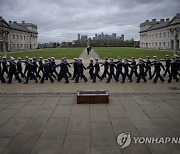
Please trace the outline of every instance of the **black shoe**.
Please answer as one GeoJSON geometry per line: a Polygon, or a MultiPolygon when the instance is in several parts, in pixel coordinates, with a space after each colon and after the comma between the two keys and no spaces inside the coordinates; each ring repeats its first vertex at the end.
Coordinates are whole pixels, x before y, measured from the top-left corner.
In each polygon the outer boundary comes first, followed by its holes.
{"type": "Polygon", "coordinates": [[[133,81],[132,78],[129,82],[131,83],[133,81]]]}
{"type": "Polygon", "coordinates": [[[136,83],[140,83],[140,81],[136,81],[136,83]]]}
{"type": "Polygon", "coordinates": [[[69,83],[69,81],[64,82],[67,83],[69,83]]]}
{"type": "Polygon", "coordinates": [[[18,83],[21,83],[23,81],[19,80],[18,83]]]}
{"type": "Polygon", "coordinates": [[[162,83],[166,80],[162,80],[161,83],[162,83]]]}
{"type": "Polygon", "coordinates": [[[110,83],[110,81],[106,81],[106,83],[110,83]]]}
{"type": "Polygon", "coordinates": [[[28,82],[24,82],[24,84],[28,84],[28,82]]]}
{"type": "Polygon", "coordinates": [[[89,81],[87,80],[83,81],[85,82],[89,81]]]}
{"type": "Polygon", "coordinates": [[[124,81],[121,81],[121,83],[124,83],[124,81]]]}
{"type": "Polygon", "coordinates": [[[158,82],[153,81],[153,84],[156,84],[158,82]]]}
{"type": "Polygon", "coordinates": [[[148,82],[146,81],[148,80],[144,80],[144,83],[148,82]]]}
{"type": "Polygon", "coordinates": [[[120,80],[118,79],[115,81],[118,82],[120,80]]]}
{"type": "Polygon", "coordinates": [[[97,83],[94,81],[92,81],[92,83],[97,83]]]}
{"type": "Polygon", "coordinates": [[[54,83],[54,80],[52,80],[51,83],[54,83]]]}
{"type": "Polygon", "coordinates": [[[38,83],[38,81],[35,81],[35,83],[38,83]]]}
{"type": "Polygon", "coordinates": [[[168,83],[171,83],[170,79],[169,81],[168,79],[168,83]]]}
{"type": "Polygon", "coordinates": [[[76,83],[80,83],[77,81],[73,82],[76,83]]]}

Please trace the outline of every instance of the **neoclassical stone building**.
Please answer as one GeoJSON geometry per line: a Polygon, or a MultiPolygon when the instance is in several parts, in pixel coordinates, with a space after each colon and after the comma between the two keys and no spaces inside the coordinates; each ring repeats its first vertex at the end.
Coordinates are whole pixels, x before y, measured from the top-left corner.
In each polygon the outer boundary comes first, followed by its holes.
{"type": "Polygon", "coordinates": [[[37,25],[35,25],[31,23],[25,23],[23,20],[22,23],[17,23],[16,21],[12,22],[13,21],[6,22],[1,16],[0,18],[0,52],[7,52],[12,51],[10,52],[16,51],[36,49],[38,47],[37,38],[38,38],[37,25]]]}
{"type": "Polygon", "coordinates": [[[180,42],[179,44],[180,36],[180,13],[179,13],[170,20],[169,18],[165,19],[160,19],[160,21],[155,20],[157,19],[152,19],[151,21],[147,20],[144,22],[140,24],[140,47],[143,48],[165,49],[170,50],[176,50],[176,51],[180,50],[180,42]]]}

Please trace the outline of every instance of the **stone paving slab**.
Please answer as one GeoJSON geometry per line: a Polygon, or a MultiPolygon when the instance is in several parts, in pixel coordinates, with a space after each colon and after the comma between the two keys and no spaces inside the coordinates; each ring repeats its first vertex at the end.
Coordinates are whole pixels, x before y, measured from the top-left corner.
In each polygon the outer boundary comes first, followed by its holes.
{"type": "Polygon", "coordinates": [[[156,154],[162,153],[173,154],[180,153],[180,144],[141,144],[132,142],[128,147],[121,149],[117,143],[117,136],[121,133],[128,132],[131,134],[131,138],[136,137],[179,137],[180,131],[180,111],[176,106],[179,102],[180,94],[115,94],[110,95],[110,104],[76,104],[76,94],[60,94],[38,94],[34,95],[30,94],[8,94],[0,95],[0,103],[1,107],[0,114],[0,153],[5,154],[25,154],[30,153],[34,154],[38,153],[65,154],[113,154],[128,154],[132,153],[138,154],[142,153],[149,154],[151,153],[156,154]]]}

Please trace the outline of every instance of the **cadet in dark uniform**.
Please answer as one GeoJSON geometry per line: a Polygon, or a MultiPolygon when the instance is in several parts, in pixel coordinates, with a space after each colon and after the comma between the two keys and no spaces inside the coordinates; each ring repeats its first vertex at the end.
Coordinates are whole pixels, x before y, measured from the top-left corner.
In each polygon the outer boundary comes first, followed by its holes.
{"type": "Polygon", "coordinates": [[[16,62],[15,62],[13,57],[10,58],[12,59],[8,62],[10,63],[9,66],[9,79],[7,83],[10,84],[12,83],[13,74],[14,75],[16,79],[17,79],[20,84],[22,81],[18,75],[16,67],[16,62]]]}
{"type": "Polygon", "coordinates": [[[43,72],[43,59],[44,58],[40,57],[39,58],[38,64],[39,62],[38,71],[38,77],[41,70],[42,74],[43,72]]]}
{"type": "Polygon", "coordinates": [[[24,78],[24,75],[22,71],[23,70],[22,67],[22,61],[20,57],[18,57],[17,65],[17,69],[18,75],[21,74],[21,77],[24,78]]]}
{"type": "Polygon", "coordinates": [[[65,79],[65,83],[69,83],[68,77],[67,74],[67,70],[68,70],[66,62],[65,63],[64,59],[61,59],[61,63],[55,66],[58,67],[59,66],[60,67],[60,71],[58,76],[58,80],[59,82],[64,78],[65,79]]]}
{"type": "Polygon", "coordinates": [[[130,77],[131,79],[134,73],[137,78],[138,76],[137,69],[136,62],[134,57],[133,56],[131,61],[129,61],[129,60],[127,61],[132,63],[130,64],[131,66],[130,77]]]}
{"type": "Polygon", "coordinates": [[[168,72],[169,77],[170,75],[170,70],[171,60],[168,55],[166,55],[164,60],[162,61],[165,61],[166,64],[165,65],[166,69],[165,67],[165,73],[163,74],[164,78],[168,72]]]}
{"type": "Polygon", "coordinates": [[[178,55],[175,55],[175,58],[177,65],[178,68],[177,75],[180,76],[180,60],[178,55]]]}
{"type": "Polygon", "coordinates": [[[54,57],[51,57],[52,70],[54,74],[55,73],[56,76],[58,76],[58,74],[56,70],[56,62],[54,57]]]}
{"type": "Polygon", "coordinates": [[[120,75],[121,75],[123,79],[124,74],[122,70],[123,69],[123,65],[122,58],[119,57],[117,62],[114,62],[117,64],[116,71],[116,77],[118,80],[120,75]]]}
{"type": "Polygon", "coordinates": [[[104,70],[103,73],[101,77],[101,79],[102,81],[105,77],[106,79],[107,74],[109,77],[109,70],[108,72],[109,68],[109,65],[108,58],[105,57],[105,59],[104,64],[103,62],[101,66],[105,65],[104,66],[104,70]]]}
{"type": "Polygon", "coordinates": [[[25,64],[24,75],[26,79],[26,75],[28,67],[27,68],[29,61],[29,57],[28,59],[27,55],[25,61],[23,61],[25,64]]]}
{"type": "Polygon", "coordinates": [[[36,57],[33,57],[33,65],[34,73],[37,79],[37,76],[40,80],[41,76],[38,74],[37,70],[38,66],[37,64],[37,60],[36,57]]]}
{"type": "Polygon", "coordinates": [[[102,79],[99,74],[100,68],[98,60],[98,58],[96,58],[95,61],[95,66],[94,64],[95,71],[93,79],[92,83],[93,82],[94,84],[96,81],[96,77],[98,77],[102,82],[102,79]]]}
{"type": "Polygon", "coordinates": [[[78,83],[79,81],[79,77],[81,77],[85,80],[83,81],[86,82],[88,81],[86,77],[83,72],[84,68],[86,71],[86,69],[82,62],[82,58],[80,58],[78,64],[78,74],[77,75],[74,83],[78,83]]]}
{"type": "Polygon", "coordinates": [[[177,77],[178,69],[178,65],[174,57],[171,63],[170,61],[170,63],[171,71],[169,76],[168,83],[171,83],[172,78],[174,78],[176,81],[177,83],[179,80],[177,77]]]}
{"type": "Polygon", "coordinates": [[[115,71],[114,68],[116,68],[115,62],[114,64],[112,57],[110,60],[110,65],[109,63],[110,69],[110,71],[109,76],[106,83],[109,83],[113,76],[116,81],[117,83],[119,81],[116,76],[114,72],[115,71]]]}
{"type": "Polygon", "coordinates": [[[69,71],[70,70],[68,69],[72,67],[70,65],[67,61],[67,57],[64,57],[64,61],[67,66],[67,73],[70,78],[72,75],[69,71]],[[68,68],[68,67],[69,67],[69,68],[68,68]]]}
{"type": "Polygon", "coordinates": [[[165,69],[164,67],[158,58],[156,60],[155,67],[155,71],[154,69],[155,75],[155,77],[153,83],[157,83],[158,78],[160,78],[161,82],[164,82],[165,81],[163,77],[162,77],[160,73],[161,71],[161,67],[164,71],[165,69]]]}
{"type": "Polygon", "coordinates": [[[2,75],[4,76],[5,71],[7,75],[7,78],[9,78],[8,64],[7,63],[6,57],[3,57],[2,62],[1,60],[2,64],[2,75]]]}
{"type": "MultiPolygon", "coordinates": [[[[0,79],[2,83],[5,83],[6,82],[4,77],[2,73],[1,63],[1,59],[0,62],[0,79]]],[[[1,57],[1,56],[0,55],[0,57],[1,57]]]]}
{"type": "Polygon", "coordinates": [[[125,57],[123,66],[124,68],[124,75],[121,83],[124,83],[127,76],[130,81],[131,83],[133,81],[129,74],[129,66],[131,68],[130,64],[129,64],[127,59],[125,57]]]}
{"type": "Polygon", "coordinates": [[[90,58],[89,66],[87,67],[89,70],[90,79],[94,80],[93,79],[94,75],[93,71],[94,73],[94,63],[92,58],[90,58]]]}
{"type": "Polygon", "coordinates": [[[34,79],[36,84],[38,82],[37,78],[34,74],[34,68],[32,58],[29,58],[27,66],[27,75],[26,80],[24,84],[27,84],[30,78],[34,79]]]}
{"type": "Polygon", "coordinates": [[[77,58],[74,58],[74,62],[73,62],[69,64],[73,64],[73,76],[71,80],[74,80],[76,78],[78,69],[78,62],[77,58]]]}
{"type": "Polygon", "coordinates": [[[154,66],[154,71],[152,75],[152,79],[153,78],[156,72],[155,73],[155,68],[157,60],[157,58],[158,57],[154,56],[153,55],[154,59],[152,63],[152,66],[154,66]]]}
{"type": "Polygon", "coordinates": [[[139,72],[138,77],[136,82],[139,83],[140,83],[141,78],[145,81],[143,82],[147,82],[147,80],[145,76],[147,75],[145,73],[146,67],[145,63],[144,63],[142,58],[139,58],[139,63],[136,65],[139,66],[139,72]]]}
{"type": "MultiPolygon", "coordinates": [[[[57,77],[54,73],[54,68],[52,68],[57,66],[55,65],[56,66],[52,66],[54,65],[54,61],[53,63],[51,58],[48,58],[49,72],[51,76],[55,79],[59,78],[58,77],[58,73],[57,72],[57,77]]],[[[48,80],[47,76],[46,79],[47,80],[48,80]]]]}
{"type": "Polygon", "coordinates": [[[49,78],[52,84],[54,81],[51,75],[49,69],[50,71],[48,60],[46,59],[44,60],[43,69],[43,75],[41,79],[41,82],[39,83],[44,83],[44,78],[49,78]]]}
{"type": "Polygon", "coordinates": [[[146,63],[146,69],[145,74],[146,76],[148,72],[149,75],[149,78],[151,81],[152,77],[151,69],[152,61],[151,63],[150,59],[148,55],[146,58],[145,65],[146,63]]]}

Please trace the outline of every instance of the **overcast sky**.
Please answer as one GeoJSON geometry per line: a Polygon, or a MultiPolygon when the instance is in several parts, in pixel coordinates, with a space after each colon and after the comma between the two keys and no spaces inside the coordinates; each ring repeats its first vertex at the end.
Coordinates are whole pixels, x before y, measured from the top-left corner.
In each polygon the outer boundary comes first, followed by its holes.
{"type": "Polygon", "coordinates": [[[163,18],[171,18],[175,16],[178,12],[180,13],[180,0],[0,0],[0,15],[7,21],[11,20],[21,22],[21,21],[30,22],[36,24],[38,28],[39,35],[38,42],[60,41],[71,41],[77,39],[77,34],[79,33],[83,35],[86,34],[90,37],[94,36],[97,33],[103,32],[107,34],[116,33],[120,36],[121,34],[125,34],[125,39],[129,39],[134,38],[135,40],[139,40],[139,24],[147,19],[151,20],[154,18],[158,19],[163,18]]]}

